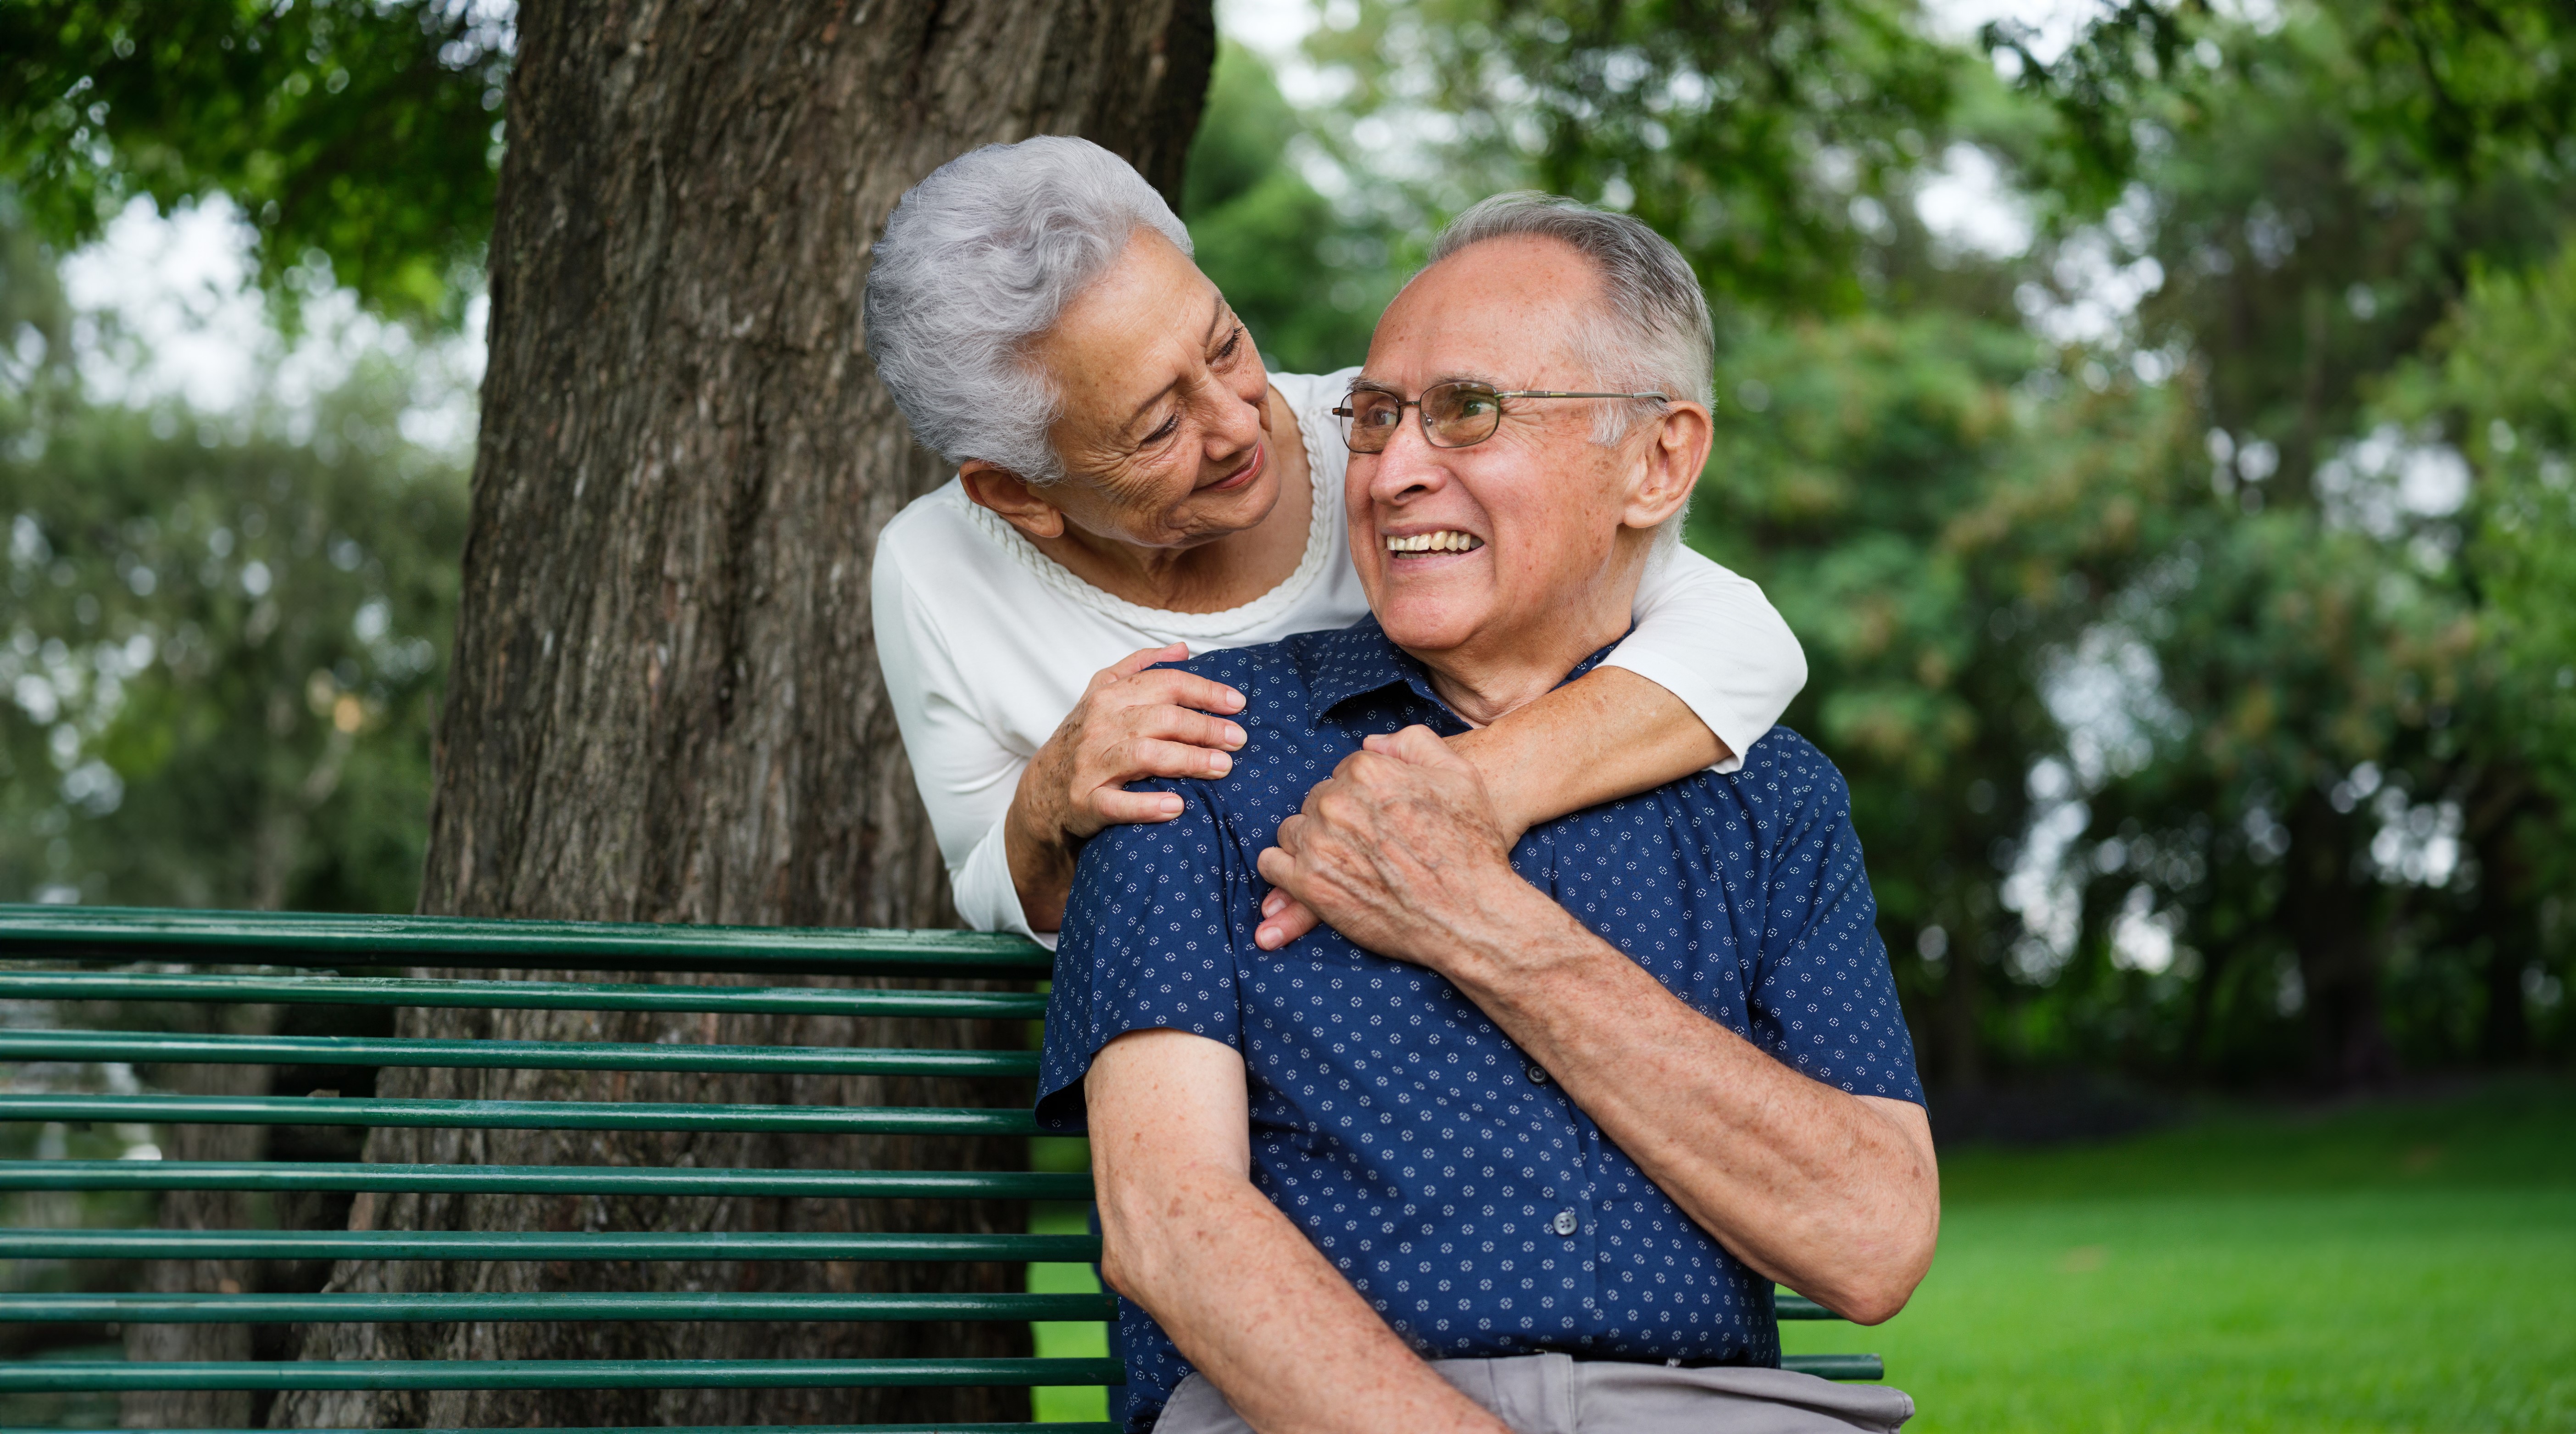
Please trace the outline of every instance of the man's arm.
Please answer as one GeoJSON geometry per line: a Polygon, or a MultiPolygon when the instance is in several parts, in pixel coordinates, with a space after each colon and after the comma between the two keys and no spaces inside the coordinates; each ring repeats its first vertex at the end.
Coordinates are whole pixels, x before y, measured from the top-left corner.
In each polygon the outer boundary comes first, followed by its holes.
{"type": "Polygon", "coordinates": [[[1099,1050],[1084,1082],[1094,1174],[1104,1239],[1102,1270],[1109,1285],[1147,1310],[1247,1422],[1265,1434],[1311,1431],[1444,1431],[1509,1434],[1498,1420],[1451,1387],[1414,1355],[1334,1267],[1250,1180],[1247,1094],[1241,1058],[1225,1044],[1179,1030],[1132,1031],[1099,1050]]]}
{"type": "Polygon", "coordinates": [[[1909,1102],[1852,1095],[1803,1076],[1691,1007],[1510,869],[1507,843],[1474,771],[1423,727],[1374,739],[1315,792],[1260,863],[1263,876],[1297,896],[1358,945],[1438,970],[1498,1023],[1655,1183],[1747,1265],[1858,1322],[1878,1323],[1900,1310],[1929,1266],[1938,1230],[1938,1174],[1924,1111],[1909,1102]]]}
{"type": "MultiPolygon", "coordinates": [[[[1794,634],[1757,585],[1685,547],[1650,564],[1635,598],[1636,627],[1598,668],[1484,727],[1446,739],[1481,775],[1507,838],[1514,841],[1531,826],[1589,807],[1638,794],[1713,766],[1729,766],[1773,725],[1806,683],[1808,664],[1794,634]]],[[[1255,945],[1273,951],[1309,933],[1316,923],[1312,912],[1281,892],[1266,897],[1255,945]]]]}
{"type": "MultiPolygon", "coordinates": [[[[1478,769],[1507,839],[1516,840],[1528,827],[1594,805],[1645,792],[1727,760],[1733,753],[1683,700],[1658,683],[1625,668],[1604,666],[1521,707],[1490,726],[1447,738],[1448,746],[1478,769]]],[[[1313,930],[1316,918],[1281,889],[1267,895],[1254,944],[1275,951],[1313,930]]]]}

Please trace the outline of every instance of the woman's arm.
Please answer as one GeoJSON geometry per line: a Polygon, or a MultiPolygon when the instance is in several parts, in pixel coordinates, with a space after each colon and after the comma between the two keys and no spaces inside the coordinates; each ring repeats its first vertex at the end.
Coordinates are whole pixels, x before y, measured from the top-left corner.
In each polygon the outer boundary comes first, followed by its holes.
{"type": "Polygon", "coordinates": [[[871,574],[871,617],[878,660],[918,792],[931,820],[961,919],[976,930],[1030,932],[1013,889],[1001,839],[1003,819],[1028,762],[978,717],[968,688],[936,623],[910,591],[894,545],[881,544],[871,574]]]}
{"type": "Polygon", "coordinates": [[[1094,675],[1076,706],[1022,772],[1003,827],[1007,860],[1019,905],[1032,927],[1050,932],[1060,928],[1081,843],[1109,824],[1166,822],[1181,811],[1181,799],[1168,793],[1126,791],[1126,783],[1149,777],[1220,777],[1232,768],[1230,754],[1248,740],[1242,728],[1214,714],[1241,711],[1243,695],[1201,676],[1153,664],[1187,659],[1186,647],[1177,645],[1141,650],[1094,675]]]}
{"type": "MultiPolygon", "coordinates": [[[[1598,668],[1484,728],[1448,739],[1451,748],[1476,766],[1511,839],[1541,822],[1660,786],[1712,766],[1731,771],[1804,686],[1807,663],[1793,633],[1755,584],[1689,549],[1677,548],[1651,561],[1635,602],[1637,626],[1598,668]]],[[[1266,895],[1255,945],[1276,950],[1312,930],[1315,918],[1283,891],[1266,895]]]]}
{"type": "Polygon", "coordinates": [[[1690,549],[1677,546],[1649,563],[1635,602],[1636,627],[1593,672],[1477,731],[1449,739],[1451,748],[1477,766],[1514,840],[1526,828],[1590,806],[1646,791],[1714,765],[1732,771],[1804,686],[1808,669],[1797,639],[1757,585],[1690,549]]]}

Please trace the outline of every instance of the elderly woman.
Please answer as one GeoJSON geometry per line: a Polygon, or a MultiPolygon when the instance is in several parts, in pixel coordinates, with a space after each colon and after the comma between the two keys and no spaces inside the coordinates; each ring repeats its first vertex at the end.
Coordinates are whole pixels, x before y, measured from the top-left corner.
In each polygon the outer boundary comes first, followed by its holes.
{"type": "MultiPolygon", "coordinates": [[[[1053,940],[1081,842],[1108,824],[1168,821],[1181,799],[1123,788],[1137,778],[1222,776],[1244,740],[1239,693],[1157,663],[1354,623],[1366,613],[1344,517],[1348,456],[1335,415],[1354,370],[1326,376],[1270,375],[1221,293],[1191,262],[1191,238],[1158,194],[1121,159],[1079,138],[1045,137],[980,149],[944,165],[901,200],[876,251],[866,296],[867,348],[918,439],[958,466],[956,479],[904,509],[882,532],[873,569],[874,635],[896,715],[966,922],[1053,940]]],[[[1805,682],[1805,661],[1793,635],[1754,585],[1672,542],[1660,551],[1634,601],[1635,627],[1600,668],[1453,744],[1479,771],[1511,832],[1713,766],[1730,771],[1805,682]]],[[[1255,940],[1272,950],[1310,930],[1311,916],[1274,893],[1255,940]]],[[[1473,535],[1424,531],[1386,539],[1411,551],[1473,550],[1473,535]]],[[[1606,411],[1629,394],[1502,395],[1499,402],[1597,402],[1606,411]]],[[[1624,355],[1603,354],[1600,372],[1624,373],[1624,355]]]]}

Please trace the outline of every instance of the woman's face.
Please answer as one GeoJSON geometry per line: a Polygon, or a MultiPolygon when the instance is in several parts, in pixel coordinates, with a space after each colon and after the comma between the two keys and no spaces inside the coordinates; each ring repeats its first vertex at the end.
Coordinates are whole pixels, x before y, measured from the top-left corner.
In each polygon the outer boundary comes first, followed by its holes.
{"type": "Polygon", "coordinates": [[[1213,284],[1169,240],[1141,229],[1116,264],[1074,301],[1033,352],[1063,397],[1062,415],[1049,435],[1069,474],[1063,482],[1034,491],[1083,532],[1145,547],[1185,549],[1250,528],[1267,516],[1280,495],[1267,425],[1267,375],[1249,337],[1213,284]]]}

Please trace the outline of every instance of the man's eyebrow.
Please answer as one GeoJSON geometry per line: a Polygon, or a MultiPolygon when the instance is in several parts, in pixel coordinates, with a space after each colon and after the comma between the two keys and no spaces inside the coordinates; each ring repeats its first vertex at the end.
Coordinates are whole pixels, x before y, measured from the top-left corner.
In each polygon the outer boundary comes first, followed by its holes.
{"type": "MultiPolygon", "coordinates": [[[[1509,389],[1509,384],[1486,373],[1466,372],[1453,372],[1436,377],[1423,387],[1428,388],[1444,383],[1464,382],[1478,384],[1501,391],[1509,389]]],[[[1363,376],[1352,379],[1349,386],[1351,390],[1401,394],[1401,390],[1390,381],[1363,376]]]]}

